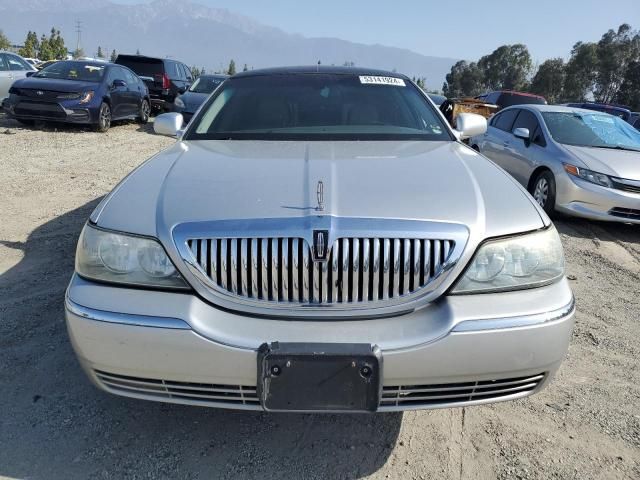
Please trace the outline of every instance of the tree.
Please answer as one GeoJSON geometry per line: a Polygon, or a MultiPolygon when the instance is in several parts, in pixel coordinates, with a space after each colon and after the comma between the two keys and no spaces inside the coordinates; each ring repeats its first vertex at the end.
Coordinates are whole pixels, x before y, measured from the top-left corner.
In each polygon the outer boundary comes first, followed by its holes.
{"type": "Polygon", "coordinates": [[[80,47],[73,51],[73,58],[76,59],[80,58],[84,56],[84,50],[80,47]]]}
{"type": "Polygon", "coordinates": [[[190,68],[191,74],[194,80],[200,76],[201,74],[200,69],[196,66],[195,65],[190,68]]]}
{"type": "Polygon", "coordinates": [[[640,59],[629,64],[622,84],[616,95],[615,100],[616,103],[627,105],[636,111],[640,111],[640,59]]]}
{"type": "Polygon", "coordinates": [[[244,72],[248,71],[248,67],[246,63],[245,63],[243,67],[243,72],[244,72]]]}
{"type": "Polygon", "coordinates": [[[640,59],[640,34],[634,32],[629,24],[621,24],[617,31],[610,30],[602,36],[596,47],[596,53],[598,61],[594,95],[597,100],[604,103],[610,103],[617,95],[626,75],[629,64],[640,59]]]}
{"type": "Polygon", "coordinates": [[[24,45],[18,52],[21,56],[29,58],[33,58],[37,57],[38,53],[39,45],[38,38],[36,32],[29,31],[25,40],[24,45]]]}
{"type": "Polygon", "coordinates": [[[226,73],[229,75],[234,75],[236,72],[236,68],[235,61],[232,59],[231,59],[226,73]]]}
{"type": "Polygon", "coordinates": [[[0,50],[8,50],[11,46],[11,44],[9,40],[4,34],[1,29],[0,31],[0,50]]]}
{"type": "Polygon", "coordinates": [[[532,67],[532,62],[531,57],[526,46],[522,44],[515,44],[513,45],[504,45],[499,47],[490,54],[482,57],[478,62],[478,66],[482,72],[483,81],[487,89],[492,90],[523,90],[527,88],[527,79],[532,67]]]}
{"type": "Polygon", "coordinates": [[[105,58],[104,54],[100,45],[99,47],[98,45],[97,58],[105,58]]]}
{"type": "Polygon", "coordinates": [[[114,64],[117,58],[117,54],[115,49],[113,49],[109,60],[114,64]]]}
{"type": "Polygon", "coordinates": [[[39,43],[38,58],[43,61],[54,60],[55,57],[51,48],[50,43],[48,38],[43,34],[40,39],[39,43]]]}
{"type": "Polygon", "coordinates": [[[476,96],[483,92],[484,89],[482,72],[475,62],[468,63],[467,61],[461,60],[452,66],[449,74],[446,75],[446,81],[443,85],[443,91],[444,95],[451,98],[469,96],[476,96]]]}
{"type": "Polygon", "coordinates": [[[531,82],[531,92],[544,96],[549,103],[558,103],[563,97],[563,92],[565,76],[565,65],[562,58],[556,58],[547,60],[541,64],[531,82]]]}
{"type": "Polygon", "coordinates": [[[206,73],[205,67],[202,67],[200,71],[200,75],[205,75],[206,73]]]}
{"type": "Polygon", "coordinates": [[[136,55],[140,55],[141,54],[139,48],[136,50],[136,55]]]}
{"type": "Polygon", "coordinates": [[[596,50],[596,44],[590,43],[577,42],[572,49],[570,58],[566,65],[565,70],[564,99],[574,101],[584,101],[593,89],[596,78],[598,60],[596,50]]]}
{"type": "Polygon", "coordinates": [[[54,59],[65,59],[67,55],[67,49],[64,40],[61,36],[60,31],[55,29],[53,26],[50,32],[49,45],[54,59]]]}

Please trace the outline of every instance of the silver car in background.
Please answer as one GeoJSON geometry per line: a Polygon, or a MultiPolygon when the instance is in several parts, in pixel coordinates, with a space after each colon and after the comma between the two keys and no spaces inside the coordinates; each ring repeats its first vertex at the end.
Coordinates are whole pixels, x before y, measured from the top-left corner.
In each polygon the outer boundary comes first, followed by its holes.
{"type": "Polygon", "coordinates": [[[275,411],[386,411],[475,405],[524,397],[539,391],[550,381],[565,356],[573,328],[574,298],[564,274],[564,259],[559,236],[545,213],[511,177],[459,140],[484,132],[487,121],[477,115],[461,114],[454,132],[424,93],[404,75],[367,69],[316,66],[247,71],[230,77],[207,100],[184,132],[182,115],[174,112],[156,117],[155,132],[179,137],[176,143],[137,168],[101,201],[82,231],[77,250],[75,271],[66,295],[66,321],[72,344],[85,371],[97,386],[111,393],[143,399],[215,407],[275,411]]]}
{"type": "Polygon", "coordinates": [[[549,213],[556,211],[591,219],[640,223],[640,132],[620,118],[602,112],[561,106],[531,105],[521,105],[505,109],[493,117],[486,132],[469,140],[472,146],[504,169],[529,190],[538,203],[549,213]]]}
{"type": "Polygon", "coordinates": [[[8,92],[14,81],[26,77],[28,72],[35,72],[38,70],[23,58],[15,53],[4,51],[0,51],[0,105],[5,97],[8,97],[8,92]]]}

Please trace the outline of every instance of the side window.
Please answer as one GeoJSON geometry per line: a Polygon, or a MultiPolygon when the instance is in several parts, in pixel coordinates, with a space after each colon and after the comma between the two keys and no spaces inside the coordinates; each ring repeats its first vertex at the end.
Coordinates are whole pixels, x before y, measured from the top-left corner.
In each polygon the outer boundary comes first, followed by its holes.
{"type": "Polygon", "coordinates": [[[500,92],[493,92],[491,93],[486,95],[486,98],[483,100],[487,103],[492,104],[496,104],[497,101],[500,95],[500,92]]]}
{"type": "Polygon", "coordinates": [[[4,54],[0,54],[0,72],[9,70],[9,67],[6,59],[6,55],[4,54]]]}
{"type": "Polygon", "coordinates": [[[125,68],[120,69],[123,71],[125,81],[131,88],[136,87],[138,83],[137,79],[133,74],[132,72],[125,68]]]}
{"type": "Polygon", "coordinates": [[[24,61],[20,58],[14,55],[6,54],[6,58],[9,68],[9,70],[14,71],[18,71],[31,70],[30,66],[24,61]]]}
{"type": "Polygon", "coordinates": [[[519,114],[514,123],[512,127],[512,131],[518,128],[524,128],[528,129],[530,134],[530,138],[532,138],[535,131],[538,126],[538,121],[534,114],[528,110],[522,109],[519,114]]]}
{"type": "Polygon", "coordinates": [[[542,147],[546,147],[546,141],[543,134],[541,129],[540,126],[537,126],[535,131],[532,136],[532,142],[542,147]]]}
{"type": "Polygon", "coordinates": [[[192,75],[190,70],[186,65],[182,64],[181,64],[185,74],[185,79],[188,80],[193,76],[192,75]]]}
{"type": "Polygon", "coordinates": [[[500,115],[496,116],[495,121],[492,122],[492,126],[504,131],[511,133],[513,124],[516,117],[520,109],[511,109],[501,112],[500,115]]]}
{"type": "Polygon", "coordinates": [[[175,80],[180,80],[182,79],[182,75],[178,69],[178,65],[175,61],[167,60],[165,64],[166,66],[167,73],[170,79],[175,80]]]}

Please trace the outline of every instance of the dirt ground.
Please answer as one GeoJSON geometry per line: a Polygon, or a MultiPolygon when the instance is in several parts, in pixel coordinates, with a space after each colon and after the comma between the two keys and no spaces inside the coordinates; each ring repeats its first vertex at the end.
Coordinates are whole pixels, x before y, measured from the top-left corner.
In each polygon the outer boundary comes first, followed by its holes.
{"type": "Polygon", "coordinates": [[[280,415],[234,412],[123,399],[97,391],[86,379],[74,357],[64,325],[63,295],[73,269],[74,248],[80,229],[99,199],[135,166],[155,152],[171,144],[173,140],[151,134],[151,129],[131,123],[114,126],[106,135],[75,128],[24,129],[0,115],[0,478],[41,479],[110,478],[249,478],[272,479],[316,478],[487,479],[640,479],[640,227],[565,219],[556,222],[565,247],[568,273],[577,299],[577,323],[567,358],[554,382],[543,393],[519,401],[472,408],[375,415],[280,415]]]}

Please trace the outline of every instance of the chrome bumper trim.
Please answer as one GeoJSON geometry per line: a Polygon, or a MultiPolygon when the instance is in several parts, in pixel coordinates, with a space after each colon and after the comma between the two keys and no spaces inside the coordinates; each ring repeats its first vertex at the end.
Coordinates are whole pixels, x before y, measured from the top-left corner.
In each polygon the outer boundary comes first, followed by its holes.
{"type": "Polygon", "coordinates": [[[191,330],[190,325],[183,320],[175,318],[128,314],[99,310],[94,309],[82,306],[74,302],[67,297],[65,299],[65,307],[70,313],[89,320],[134,326],[186,330],[191,330]]]}
{"type": "Polygon", "coordinates": [[[571,302],[562,308],[538,314],[500,318],[478,319],[462,321],[451,330],[453,332],[472,332],[490,330],[495,330],[533,326],[552,322],[566,318],[575,311],[575,298],[572,296],[571,302]]]}

